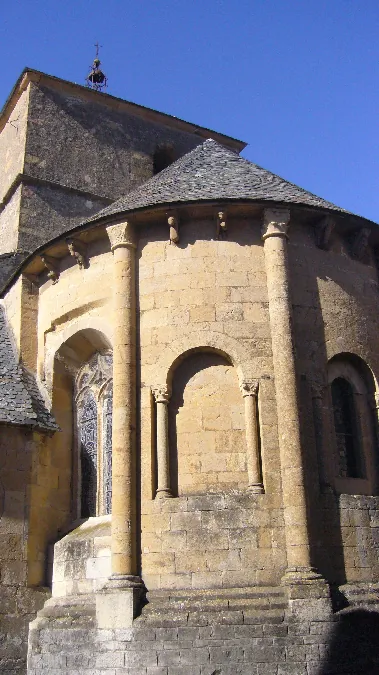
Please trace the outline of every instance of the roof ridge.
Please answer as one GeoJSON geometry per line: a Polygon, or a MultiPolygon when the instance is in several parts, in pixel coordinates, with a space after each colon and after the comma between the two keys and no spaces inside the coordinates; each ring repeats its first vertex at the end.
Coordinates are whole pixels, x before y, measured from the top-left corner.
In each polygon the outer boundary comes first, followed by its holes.
{"type": "Polygon", "coordinates": [[[222,145],[210,137],[171,164],[159,173],[151,177],[142,184],[89,218],[85,223],[93,222],[109,216],[135,210],[159,205],[185,203],[197,201],[235,200],[252,201],[275,201],[323,208],[344,213],[349,212],[268,170],[241,156],[235,151],[222,145]]]}

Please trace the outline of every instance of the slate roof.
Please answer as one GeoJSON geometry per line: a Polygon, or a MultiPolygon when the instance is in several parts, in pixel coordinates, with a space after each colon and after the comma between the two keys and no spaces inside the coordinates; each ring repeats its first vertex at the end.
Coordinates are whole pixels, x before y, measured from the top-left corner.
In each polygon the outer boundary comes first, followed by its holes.
{"type": "Polygon", "coordinates": [[[18,268],[26,258],[29,254],[27,252],[17,251],[15,252],[6,253],[0,255],[0,290],[4,286],[18,268]]]}
{"type": "Polygon", "coordinates": [[[213,140],[208,139],[145,183],[91,217],[87,222],[91,222],[111,215],[158,205],[219,200],[270,201],[324,208],[343,213],[349,213],[343,209],[289,182],[241,157],[236,153],[213,140]]]}
{"type": "Polygon", "coordinates": [[[30,372],[17,363],[4,313],[0,306],[0,423],[22,425],[50,431],[55,431],[59,429],[53,417],[47,409],[34,377],[30,372]]]}

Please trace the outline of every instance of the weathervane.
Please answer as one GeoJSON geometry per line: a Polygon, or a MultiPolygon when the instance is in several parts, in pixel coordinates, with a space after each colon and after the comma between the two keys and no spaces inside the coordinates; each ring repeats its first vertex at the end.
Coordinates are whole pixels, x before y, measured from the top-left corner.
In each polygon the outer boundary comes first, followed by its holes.
{"type": "Polygon", "coordinates": [[[99,56],[99,49],[101,46],[98,42],[94,45],[96,48],[96,54],[89,74],[86,79],[86,82],[88,87],[97,91],[101,91],[107,87],[107,78],[103,72],[100,67],[101,63],[99,56]]]}

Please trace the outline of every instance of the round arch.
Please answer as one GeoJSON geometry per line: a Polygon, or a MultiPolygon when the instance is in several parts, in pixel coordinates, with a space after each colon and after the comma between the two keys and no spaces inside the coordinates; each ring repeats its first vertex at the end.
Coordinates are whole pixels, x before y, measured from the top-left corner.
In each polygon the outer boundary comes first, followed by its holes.
{"type": "MultiPolygon", "coordinates": [[[[366,360],[354,353],[350,352],[340,352],[333,355],[328,361],[328,382],[332,376],[333,378],[333,373],[345,365],[355,370],[361,377],[366,387],[368,393],[375,394],[379,393],[378,383],[373,370],[366,360]]],[[[358,383],[356,387],[358,391],[359,389],[358,383]]]]}
{"type": "Polygon", "coordinates": [[[152,386],[165,384],[171,386],[172,376],[176,368],[190,353],[201,352],[213,352],[222,356],[236,368],[239,381],[259,376],[254,368],[254,363],[253,356],[249,349],[233,338],[221,333],[209,331],[200,331],[186,334],[172,346],[166,349],[162,353],[161,357],[156,364],[156,382],[152,383],[152,386]]]}
{"type": "Polygon", "coordinates": [[[63,357],[66,350],[66,357],[75,359],[75,353],[77,349],[82,356],[86,356],[86,350],[89,358],[91,350],[112,349],[113,341],[113,332],[110,324],[103,319],[96,317],[89,317],[87,316],[73,322],[57,333],[46,333],[45,354],[43,369],[43,378],[48,389],[51,393],[53,383],[54,361],[57,356],[63,357]]]}

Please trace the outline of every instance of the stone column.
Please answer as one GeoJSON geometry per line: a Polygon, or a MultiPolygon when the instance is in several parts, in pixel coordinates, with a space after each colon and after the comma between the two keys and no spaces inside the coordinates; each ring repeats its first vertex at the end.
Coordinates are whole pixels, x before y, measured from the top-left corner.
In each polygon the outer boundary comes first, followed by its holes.
{"type": "Polygon", "coordinates": [[[168,429],[168,404],[171,396],[171,392],[167,386],[162,386],[153,389],[153,393],[156,403],[157,419],[156,417],[157,431],[157,490],[156,494],[157,498],[163,498],[172,497],[170,486],[169,448],[168,429]]]}
{"type": "Polygon", "coordinates": [[[330,492],[332,488],[331,484],[334,476],[333,457],[333,453],[326,453],[326,448],[333,448],[333,441],[330,437],[329,411],[325,405],[326,385],[319,382],[313,382],[311,389],[313,414],[316,448],[319,473],[320,488],[322,492],[330,492]]]}
{"type": "Polygon", "coordinates": [[[135,457],[136,395],[136,332],[135,247],[133,231],[128,222],[107,227],[107,231],[110,241],[114,259],[113,270],[113,320],[114,334],[113,357],[113,411],[112,434],[112,574],[118,576],[136,575],[136,514],[135,491],[136,474],[135,457]]]}
{"type": "Polygon", "coordinates": [[[258,409],[257,404],[258,384],[258,380],[243,380],[240,386],[242,394],[244,398],[245,408],[245,423],[246,433],[247,455],[247,462],[249,489],[252,493],[260,494],[264,492],[261,471],[259,451],[258,424],[258,409]]]}
{"type": "Polygon", "coordinates": [[[300,434],[300,425],[294,348],[291,319],[292,309],[289,286],[289,276],[287,243],[290,214],[289,210],[265,209],[262,236],[264,243],[265,263],[266,269],[275,384],[278,421],[278,429],[287,557],[287,569],[282,582],[290,584],[320,579],[320,577],[311,566],[309,534],[308,536],[304,470],[300,434]]]}
{"type": "Polygon", "coordinates": [[[135,250],[133,227],[127,222],[107,227],[113,255],[113,323],[114,333],[113,356],[113,410],[112,433],[112,508],[111,541],[112,575],[107,585],[96,597],[96,614],[99,628],[123,628],[131,625],[136,614],[143,585],[137,574],[136,537],[136,327],[135,250]]]}

